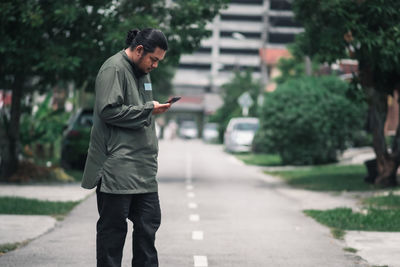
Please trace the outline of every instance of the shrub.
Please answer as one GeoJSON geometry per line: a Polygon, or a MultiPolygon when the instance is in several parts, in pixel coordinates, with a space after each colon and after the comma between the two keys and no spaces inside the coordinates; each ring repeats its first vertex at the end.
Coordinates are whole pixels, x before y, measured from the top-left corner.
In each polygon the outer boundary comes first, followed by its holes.
{"type": "Polygon", "coordinates": [[[277,151],[275,151],[275,147],[273,146],[271,141],[269,139],[269,135],[272,133],[268,133],[269,129],[259,129],[256,133],[253,140],[252,145],[252,152],[257,153],[265,153],[269,154],[273,153],[277,153],[277,151]]]}
{"type": "Polygon", "coordinates": [[[56,167],[48,167],[36,165],[35,163],[26,160],[20,162],[17,171],[10,177],[5,181],[13,183],[24,183],[47,182],[73,182],[76,180],[72,176],[68,175],[62,168],[56,167]]]}
{"type": "Polygon", "coordinates": [[[281,85],[273,92],[266,95],[261,117],[261,124],[259,136],[264,138],[263,142],[257,141],[259,143],[264,143],[266,149],[278,152],[284,164],[304,165],[311,164],[322,164],[336,161],[338,151],[343,151],[352,139],[355,132],[362,128],[364,121],[362,116],[365,112],[365,105],[361,101],[353,102],[345,96],[349,90],[349,85],[335,77],[326,76],[322,77],[306,77],[290,80],[281,85]]]}

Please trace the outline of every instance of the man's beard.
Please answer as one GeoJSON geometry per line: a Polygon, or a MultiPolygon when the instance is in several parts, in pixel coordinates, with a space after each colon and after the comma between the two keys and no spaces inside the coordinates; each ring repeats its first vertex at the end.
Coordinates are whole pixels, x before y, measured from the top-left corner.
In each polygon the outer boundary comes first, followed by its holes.
{"type": "Polygon", "coordinates": [[[144,58],[144,55],[140,55],[142,56],[138,59],[137,67],[139,70],[145,74],[149,73],[152,69],[152,68],[143,69],[141,66],[141,64],[144,58]]]}

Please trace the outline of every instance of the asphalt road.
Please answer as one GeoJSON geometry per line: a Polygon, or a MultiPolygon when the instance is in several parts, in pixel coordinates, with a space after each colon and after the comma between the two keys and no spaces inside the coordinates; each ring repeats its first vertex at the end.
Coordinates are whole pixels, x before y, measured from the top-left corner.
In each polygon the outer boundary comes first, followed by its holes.
{"type": "MultiPolygon", "coordinates": [[[[207,145],[198,140],[190,141],[160,141],[159,176],[159,188],[162,213],[162,224],[157,236],[157,245],[161,267],[194,267],[215,266],[219,267],[316,266],[332,267],[355,266],[367,266],[354,256],[343,251],[342,246],[330,235],[329,230],[304,215],[301,211],[301,207],[297,201],[279,193],[279,183],[265,181],[257,168],[249,167],[242,164],[232,156],[224,153],[221,146],[207,145]]],[[[0,266],[38,266],[42,267],[67,266],[95,266],[95,225],[97,218],[95,198],[91,197],[72,211],[70,215],[53,230],[19,249],[0,257],[0,266]]],[[[130,235],[128,234],[124,253],[123,266],[130,266],[130,235]]]]}

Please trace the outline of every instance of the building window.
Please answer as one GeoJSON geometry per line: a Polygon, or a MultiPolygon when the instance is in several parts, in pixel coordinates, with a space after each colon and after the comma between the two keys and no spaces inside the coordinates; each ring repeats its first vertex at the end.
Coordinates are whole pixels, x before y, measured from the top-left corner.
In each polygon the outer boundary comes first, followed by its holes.
{"type": "Polygon", "coordinates": [[[179,66],[179,68],[185,69],[189,69],[206,70],[210,70],[211,68],[211,64],[194,64],[180,63],[179,66]]]}
{"type": "Polygon", "coordinates": [[[263,4],[263,0],[231,0],[230,3],[231,4],[238,4],[255,5],[261,5],[263,4]]]}
{"type": "Polygon", "coordinates": [[[271,0],[270,3],[270,9],[273,10],[292,10],[292,6],[290,2],[292,2],[289,0],[271,0]]]}
{"type": "Polygon", "coordinates": [[[220,53],[223,54],[240,54],[253,55],[257,55],[259,54],[259,50],[258,49],[254,49],[238,48],[237,49],[231,48],[220,48],[220,53]]]}
{"type": "Polygon", "coordinates": [[[261,22],[262,20],[262,16],[253,15],[255,16],[247,15],[221,15],[221,21],[238,21],[255,22],[261,22]]]}
{"type": "Polygon", "coordinates": [[[299,22],[295,21],[293,17],[275,17],[271,16],[270,18],[269,16],[269,22],[270,26],[275,27],[301,27],[301,25],[299,22]]]}
{"type": "Polygon", "coordinates": [[[198,53],[202,53],[206,54],[207,53],[211,53],[211,47],[200,47],[195,51],[198,53]]]}
{"type": "Polygon", "coordinates": [[[293,34],[275,33],[269,33],[268,42],[274,44],[285,44],[294,42],[295,38],[295,35],[293,34]]]}

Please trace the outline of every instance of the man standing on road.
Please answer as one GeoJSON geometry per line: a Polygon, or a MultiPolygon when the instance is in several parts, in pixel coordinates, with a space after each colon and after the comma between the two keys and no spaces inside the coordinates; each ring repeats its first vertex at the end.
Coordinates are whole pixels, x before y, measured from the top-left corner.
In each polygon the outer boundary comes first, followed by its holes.
{"type": "Polygon", "coordinates": [[[158,187],[156,179],[157,169],[158,143],[156,135],[153,115],[166,112],[171,104],[161,104],[152,100],[152,86],[148,72],[158,67],[158,63],[163,59],[168,48],[167,39],[161,31],[151,28],[140,31],[136,29],[129,31],[126,41],[128,48],[119,52],[105,61],[98,73],[95,86],[96,98],[94,108],[93,124],[88,155],[83,176],[82,187],[91,189],[97,186],[97,201],[99,216],[97,227],[96,249],[97,253],[97,267],[121,266],[123,248],[127,231],[127,218],[133,222],[133,253],[132,266],[139,267],[153,267],[158,266],[157,252],[155,246],[155,235],[161,221],[161,215],[158,194],[158,187]]]}

